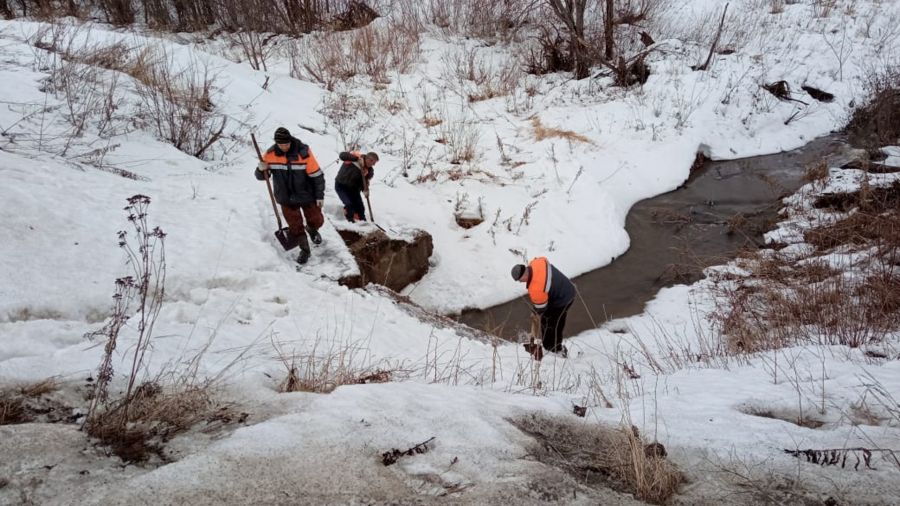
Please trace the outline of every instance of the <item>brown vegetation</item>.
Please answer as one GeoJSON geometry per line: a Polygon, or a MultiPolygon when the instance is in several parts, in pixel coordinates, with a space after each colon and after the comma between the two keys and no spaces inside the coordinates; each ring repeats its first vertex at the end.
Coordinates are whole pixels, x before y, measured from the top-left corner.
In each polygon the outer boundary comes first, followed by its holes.
{"type": "Polygon", "coordinates": [[[890,186],[874,188],[865,183],[857,192],[822,195],[815,200],[814,207],[847,214],[804,231],[804,241],[815,247],[814,255],[859,252],[859,259],[841,261],[840,265],[816,257],[794,258],[767,250],[752,254],[737,263],[750,275],[734,283],[725,277],[718,279],[717,287],[726,302],[722,310],[713,315],[734,351],[756,351],[794,345],[799,343],[838,344],[854,347],[881,342],[887,333],[895,330],[900,316],[900,184],[896,182],[890,186]]]}
{"type": "Polygon", "coordinates": [[[86,432],[104,445],[109,447],[112,453],[126,462],[143,462],[155,456],[165,462],[170,459],[163,453],[163,445],[173,437],[188,430],[199,422],[222,416],[221,407],[214,404],[208,388],[203,385],[173,388],[161,386],[157,381],[140,384],[131,396],[114,402],[90,418],[85,425],[86,432]]]}
{"type": "Polygon", "coordinates": [[[851,142],[874,153],[882,146],[896,144],[900,139],[900,67],[895,67],[886,68],[870,73],[866,87],[870,97],[866,105],[855,110],[847,127],[851,142]]]}
{"type": "Polygon", "coordinates": [[[533,133],[537,141],[541,141],[550,138],[559,138],[571,141],[589,144],[594,144],[591,140],[585,136],[572,131],[543,125],[539,117],[536,116],[531,119],[533,133]]]}
{"type": "MultiPolygon", "coordinates": [[[[58,384],[55,379],[50,378],[37,382],[12,388],[0,389],[0,425],[6,425],[26,423],[36,421],[43,415],[47,415],[56,410],[56,403],[41,402],[42,397],[57,390],[58,384]]],[[[54,417],[46,421],[57,421],[54,417]]]]}
{"type": "Polygon", "coordinates": [[[592,425],[541,415],[532,415],[509,421],[518,429],[535,438],[536,442],[531,449],[531,454],[542,463],[556,467],[568,473],[579,482],[589,486],[608,487],[621,492],[630,493],[640,500],[655,504],[666,504],[678,491],[685,479],[683,475],[672,463],[665,459],[666,450],[659,442],[645,443],[634,427],[612,427],[600,425],[592,425]]]}

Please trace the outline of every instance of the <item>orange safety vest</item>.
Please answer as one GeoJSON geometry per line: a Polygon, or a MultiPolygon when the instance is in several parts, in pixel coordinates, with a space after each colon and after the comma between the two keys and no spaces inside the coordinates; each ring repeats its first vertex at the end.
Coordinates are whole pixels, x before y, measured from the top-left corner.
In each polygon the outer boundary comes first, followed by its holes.
{"type": "Polygon", "coordinates": [[[529,264],[531,275],[527,285],[529,296],[532,303],[536,309],[543,309],[547,307],[549,300],[549,293],[552,281],[552,275],[549,262],[546,257],[536,257],[529,264]]]}
{"type": "Polygon", "coordinates": [[[308,177],[317,177],[323,175],[316,159],[313,155],[311,149],[307,149],[307,158],[302,158],[298,153],[296,158],[289,160],[286,154],[278,155],[275,149],[270,149],[263,155],[263,159],[269,166],[270,170],[306,169],[305,170],[308,177]]]}

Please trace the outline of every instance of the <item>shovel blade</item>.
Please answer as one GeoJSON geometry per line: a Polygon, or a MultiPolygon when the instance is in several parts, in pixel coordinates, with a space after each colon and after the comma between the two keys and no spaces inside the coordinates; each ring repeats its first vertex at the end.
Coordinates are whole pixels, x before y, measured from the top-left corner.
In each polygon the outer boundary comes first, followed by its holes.
{"type": "Polygon", "coordinates": [[[274,235],[285,251],[291,250],[298,246],[298,242],[296,238],[289,234],[289,228],[283,228],[277,231],[276,231],[274,235]]]}

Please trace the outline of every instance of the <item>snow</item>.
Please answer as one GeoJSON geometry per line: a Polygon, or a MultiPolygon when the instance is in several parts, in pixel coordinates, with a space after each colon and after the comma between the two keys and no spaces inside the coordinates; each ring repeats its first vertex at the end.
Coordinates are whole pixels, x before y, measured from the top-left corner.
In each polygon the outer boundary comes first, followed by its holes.
{"type": "MultiPolygon", "coordinates": [[[[66,384],[79,383],[96,372],[103,345],[83,338],[107,318],[115,279],[128,272],[115,235],[129,226],[121,209],[131,194],[151,196],[149,223],[166,231],[166,297],[156,325],[149,370],[174,368],[202,351],[199,376],[220,378],[221,389],[252,412],[251,424],[207,441],[189,433],[171,442],[182,458],[155,469],[115,465],[92,450],[74,451],[80,433],[58,426],[1,427],[0,448],[30,457],[0,464],[0,473],[17,486],[38,475],[46,456],[61,455],[61,467],[33,492],[38,502],[96,504],[247,502],[366,503],[432,498],[458,485],[468,488],[450,496],[475,502],[542,501],[528,483],[563,479],[525,456],[531,440],[507,421],[534,411],[569,417],[572,404],[589,406],[586,424],[619,424],[627,413],[637,427],[665,444],[683,465],[708,463],[707,449],[726,449],[782,472],[799,467],[782,449],[863,446],[895,447],[900,427],[848,424],[849,410],[877,380],[888,392],[900,392],[898,361],[868,362],[860,350],[801,346],[762,356],[677,367],[657,359],[673,347],[695,356],[713,341],[704,315],[713,307],[707,283],[663,289],[640,316],[619,320],[568,340],[570,359],[547,356],[538,370],[518,344],[483,340],[446,322],[425,319],[379,291],[346,289],[335,281],[359,270],[336,230],[372,228],[346,224],[332,186],[341,134],[319,111],[328,94],[320,85],[291,78],[284,57],[270,63],[268,75],[217,55],[217,43],[119,31],[97,24],[79,33],[77,41],[161,46],[179,66],[204,61],[221,78],[211,101],[229,120],[226,137],[209,161],[187,156],[136,123],[107,140],[90,129],[66,146],[65,99],[40,90],[47,73],[25,40],[45,23],[0,20],[4,57],[0,65],[0,224],[0,379],[9,384],[57,376],[66,384]],[[252,178],[256,155],[247,137],[253,130],[264,145],[280,124],[311,145],[327,175],[326,224],[309,264],[298,270],[272,236],[276,226],[263,184],[252,178]],[[352,348],[359,366],[389,365],[406,372],[390,384],[344,386],[329,394],[274,393],[285,371],[272,342],[291,355],[352,348]],[[432,450],[383,468],[378,455],[391,448],[404,449],[435,435],[432,450]],[[750,408],[821,419],[820,430],[746,413],[750,408]],[[84,162],[90,151],[115,145],[97,165],[84,162]],[[597,380],[614,407],[605,408],[590,383],[597,380]],[[90,468],[89,486],[80,487],[71,474],[90,468]],[[620,381],[624,363],[639,377],[620,381]],[[126,169],[139,178],[120,177],[108,168],[126,169]],[[34,440],[52,433],[45,447],[34,440]]],[[[898,3],[856,2],[857,16],[810,17],[810,5],[797,3],[772,16],[760,2],[732,2],[730,20],[749,19],[745,39],[730,41],[736,53],[715,56],[709,72],[690,70],[709,48],[672,35],[647,59],[654,71],[645,86],[627,91],[612,88],[608,77],[575,82],[561,76],[525,77],[537,93],[470,103],[464,95],[471,83],[448,84],[445,53],[469,46],[497,65],[512,57],[513,46],[485,46],[432,32],[425,36],[418,67],[378,89],[360,76],[347,86],[372,104],[397,101],[403,105],[395,114],[375,106],[361,148],[381,153],[370,196],[379,225],[397,237],[416,227],[433,235],[435,250],[427,276],[403,293],[427,310],[448,314],[502,302],[521,294],[521,286],[508,280],[509,265],[543,254],[570,277],[606,265],[630,247],[624,220],[633,203],[676,188],[685,181],[698,150],[715,160],[791,150],[842,126],[859,96],[866,63],[892,49],[860,34],[866,15],[883,13],[871,22],[883,29],[900,14],[898,3]],[[814,103],[785,125],[798,105],[776,100],[759,86],[783,78],[797,94],[806,82],[837,95],[833,103],[814,103]],[[435,139],[458,122],[475,129],[478,158],[452,165],[435,139]],[[453,212],[464,195],[467,214],[480,207],[485,223],[468,230],[456,226],[453,212]],[[533,117],[545,127],[575,131],[591,142],[553,138],[534,140],[533,117]],[[826,48],[836,34],[850,37],[849,54],[838,56],[826,48]],[[404,141],[416,137],[411,167],[403,168],[404,141]],[[426,108],[442,116],[444,126],[424,127],[426,108]]],[[[851,473],[802,465],[804,478],[825,488],[831,481],[890,504],[897,470],[883,463],[874,471],[851,473]]],[[[833,171],[824,188],[809,186],[784,203],[809,210],[808,192],[847,191],[863,177],[857,170],[833,171]]],[[[673,11],[671,19],[685,30],[719,11],[719,2],[694,0],[673,11]]],[[[766,238],[793,244],[810,217],[797,215],[766,238]]],[[[124,328],[114,368],[126,371],[137,331],[132,324],[124,328]]],[[[122,74],[126,118],[135,108],[134,82],[122,74]]],[[[582,488],[577,496],[587,503],[627,500],[582,488]]],[[[900,165],[900,148],[889,147],[887,165],[900,165]]],[[[880,184],[895,180],[896,174],[870,175],[880,184]]],[[[11,487],[0,488],[0,502],[13,499],[11,487]]]]}

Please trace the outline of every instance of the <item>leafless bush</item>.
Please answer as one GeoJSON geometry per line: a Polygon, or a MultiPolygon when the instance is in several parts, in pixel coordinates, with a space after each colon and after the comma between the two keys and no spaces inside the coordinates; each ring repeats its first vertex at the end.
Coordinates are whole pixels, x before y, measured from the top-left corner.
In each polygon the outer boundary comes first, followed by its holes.
{"type": "Polygon", "coordinates": [[[457,120],[449,120],[442,122],[439,126],[440,140],[445,146],[450,163],[455,164],[459,164],[472,161],[476,159],[478,155],[478,141],[480,136],[480,132],[476,124],[464,118],[457,120]]]}
{"type": "Polygon", "coordinates": [[[416,2],[424,12],[424,18],[429,22],[452,33],[459,34],[491,41],[496,39],[509,40],[517,34],[521,28],[539,14],[538,8],[543,0],[508,0],[501,2],[486,0],[428,0],[424,2],[416,2]]]}
{"type": "Polygon", "coordinates": [[[89,435],[96,438],[126,462],[143,462],[155,455],[164,462],[163,443],[204,419],[221,418],[226,407],[216,406],[212,399],[210,388],[213,380],[197,380],[197,365],[208,345],[187,361],[183,371],[160,371],[153,376],[148,369],[147,354],[155,337],[153,331],[165,294],[166,261],[164,244],[166,234],[158,227],[151,228],[148,219],[150,199],[142,194],[129,198],[125,208],[132,232],[119,231],[119,245],[125,252],[132,274],[116,280],[114,303],[109,319],[102,328],[85,336],[91,339],[99,337],[105,340],[104,352],[91,396],[91,402],[83,428],[89,435]],[[108,393],[114,377],[113,360],[124,327],[127,322],[133,322],[134,341],[126,353],[131,355],[124,391],[121,396],[112,399],[108,393]]]}
{"type": "Polygon", "coordinates": [[[389,81],[388,74],[392,72],[405,73],[410,71],[417,61],[420,53],[420,42],[418,30],[395,22],[382,26],[369,25],[349,33],[326,32],[316,37],[302,40],[291,48],[291,76],[300,79],[310,79],[321,84],[329,91],[333,91],[340,82],[348,80],[359,74],[368,75],[375,83],[385,83],[389,81]]]}
{"type": "Polygon", "coordinates": [[[272,54],[274,47],[269,43],[275,35],[267,35],[259,32],[239,31],[230,35],[232,43],[240,47],[241,52],[246,60],[254,70],[259,70],[268,71],[266,62],[272,54]]]}
{"type": "Polygon", "coordinates": [[[865,105],[855,110],[847,126],[850,136],[851,142],[872,151],[884,145],[892,145],[900,139],[900,65],[887,65],[880,68],[875,68],[868,70],[865,87],[870,99],[865,105]]]}
{"type": "Polygon", "coordinates": [[[116,279],[115,285],[114,304],[108,322],[99,330],[86,335],[90,339],[102,336],[105,340],[105,350],[94,387],[91,406],[88,415],[89,419],[97,413],[98,407],[108,399],[108,389],[114,373],[112,364],[114,353],[118,345],[119,334],[127,321],[138,315],[137,330],[138,334],[132,357],[131,371],[128,377],[128,386],[124,398],[123,419],[127,418],[127,406],[138,375],[143,373],[145,355],[151,344],[152,331],[163,300],[166,268],[165,259],[165,233],[158,227],[150,228],[148,221],[149,197],[142,195],[136,195],[129,198],[125,210],[133,230],[133,244],[128,232],[123,230],[118,233],[119,245],[126,253],[133,274],[116,279]],[[130,312],[132,303],[138,304],[133,316],[130,312]]]}
{"type": "Polygon", "coordinates": [[[319,111],[337,130],[341,139],[341,144],[351,150],[361,148],[366,134],[372,123],[373,112],[368,101],[361,97],[354,94],[344,86],[326,96],[319,111]]]}
{"type": "Polygon", "coordinates": [[[137,80],[137,93],[140,99],[139,109],[143,119],[149,123],[158,136],[182,151],[199,158],[222,137],[227,121],[226,117],[217,113],[211,99],[216,83],[216,77],[206,63],[202,62],[178,70],[175,61],[162,49],[158,49],[133,66],[130,73],[137,80]]]}
{"type": "Polygon", "coordinates": [[[557,28],[550,26],[541,26],[538,34],[532,44],[522,46],[519,58],[527,73],[537,75],[558,72],[571,71],[574,67],[574,62],[571,58],[571,52],[567,47],[569,42],[565,39],[557,28]]]}
{"type": "Polygon", "coordinates": [[[443,75],[445,81],[456,84],[460,95],[467,98],[471,103],[507,95],[514,92],[523,77],[522,73],[517,63],[511,60],[507,60],[500,64],[490,61],[478,52],[476,47],[447,52],[441,57],[444,66],[443,75]]]}
{"type": "Polygon", "coordinates": [[[105,15],[109,23],[116,25],[128,25],[134,23],[136,12],[132,0],[97,0],[98,7],[105,15]]]}
{"type": "Polygon", "coordinates": [[[837,0],[812,0],[812,4],[814,15],[821,18],[828,17],[837,4],[837,0]]]}

